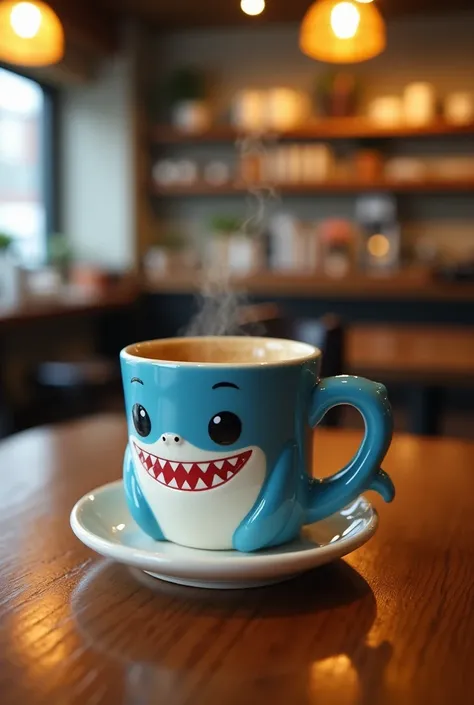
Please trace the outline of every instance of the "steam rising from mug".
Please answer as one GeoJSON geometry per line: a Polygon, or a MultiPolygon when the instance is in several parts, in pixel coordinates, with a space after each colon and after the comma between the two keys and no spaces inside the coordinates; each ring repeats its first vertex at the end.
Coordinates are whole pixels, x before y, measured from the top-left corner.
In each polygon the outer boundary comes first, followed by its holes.
{"type": "MultiPolygon", "coordinates": [[[[199,308],[182,335],[190,336],[264,335],[265,331],[264,326],[256,322],[243,324],[242,319],[242,309],[249,303],[248,296],[242,291],[238,292],[233,288],[229,271],[212,272],[208,269],[204,273],[203,283],[197,298],[199,308]]],[[[277,194],[271,185],[263,182],[255,183],[246,182],[247,191],[252,200],[252,212],[242,225],[241,230],[243,234],[249,234],[250,230],[253,238],[263,238],[263,230],[266,206],[269,199],[276,198],[277,194]]],[[[260,155],[262,159],[266,150],[265,143],[259,135],[253,135],[237,141],[236,145],[242,159],[249,155],[260,155]]]]}
{"type": "Polygon", "coordinates": [[[241,321],[241,310],[247,301],[246,295],[232,290],[231,283],[227,276],[220,279],[212,278],[207,272],[205,280],[198,298],[198,311],[192,319],[186,329],[185,336],[213,336],[236,335],[244,334],[241,321]]]}

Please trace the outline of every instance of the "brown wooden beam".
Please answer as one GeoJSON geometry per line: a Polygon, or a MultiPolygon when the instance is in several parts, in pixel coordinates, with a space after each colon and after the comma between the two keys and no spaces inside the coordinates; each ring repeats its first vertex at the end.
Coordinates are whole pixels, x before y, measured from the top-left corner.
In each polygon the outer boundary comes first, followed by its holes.
{"type": "Polygon", "coordinates": [[[117,51],[119,46],[118,29],[118,20],[117,16],[97,3],[90,0],[47,0],[58,15],[64,27],[66,39],[66,44],[74,44],[85,50],[95,54],[111,54],[117,51]]]}
{"type": "MultiPolygon", "coordinates": [[[[278,22],[300,22],[312,0],[267,0],[265,11],[259,17],[249,17],[240,10],[239,1],[203,0],[199,3],[194,0],[100,0],[100,4],[114,12],[144,19],[157,29],[165,31],[198,26],[240,26],[259,27],[278,22]]],[[[427,18],[431,16],[453,14],[474,9],[473,0],[435,0],[376,0],[378,7],[387,19],[412,15],[420,15],[427,18]]]]}

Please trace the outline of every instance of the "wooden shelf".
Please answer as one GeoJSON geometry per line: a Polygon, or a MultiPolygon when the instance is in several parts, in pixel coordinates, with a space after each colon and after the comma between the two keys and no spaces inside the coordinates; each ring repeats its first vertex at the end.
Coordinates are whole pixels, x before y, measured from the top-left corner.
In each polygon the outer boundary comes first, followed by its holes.
{"type": "MultiPolygon", "coordinates": [[[[362,273],[354,273],[340,279],[328,277],[319,273],[309,274],[285,274],[263,271],[249,277],[237,277],[230,280],[233,290],[246,292],[250,294],[269,296],[312,297],[326,299],[338,299],[343,298],[360,299],[408,300],[412,299],[446,301],[474,301],[474,284],[448,283],[435,281],[426,269],[413,268],[401,271],[391,276],[368,276],[362,273]]],[[[149,293],[175,294],[191,294],[199,292],[203,277],[199,273],[183,271],[150,280],[144,285],[149,293]]]]}
{"type": "MultiPolygon", "coordinates": [[[[443,136],[474,135],[474,123],[458,126],[449,124],[442,120],[437,120],[428,126],[416,127],[405,125],[394,127],[378,127],[369,120],[361,116],[351,118],[336,118],[313,121],[303,127],[286,132],[276,133],[269,133],[263,137],[268,141],[277,140],[308,140],[357,139],[421,138],[443,136]]],[[[153,142],[163,145],[202,143],[220,143],[233,142],[240,137],[245,137],[245,133],[240,133],[230,126],[215,126],[202,133],[190,134],[184,133],[172,127],[163,125],[153,126],[151,137],[153,142]]]]}
{"type": "MultiPolygon", "coordinates": [[[[297,184],[291,184],[271,185],[279,195],[315,195],[322,194],[361,193],[378,191],[398,193],[425,193],[474,192],[474,179],[449,180],[434,180],[418,182],[409,182],[378,180],[373,182],[355,181],[330,181],[322,183],[309,184],[305,183],[297,184]]],[[[249,194],[249,187],[242,184],[226,184],[222,186],[214,186],[201,182],[192,185],[163,187],[152,184],[152,191],[156,196],[165,197],[179,197],[228,196],[249,194]]],[[[269,186],[263,185],[255,185],[255,187],[264,190],[269,186]]]]}

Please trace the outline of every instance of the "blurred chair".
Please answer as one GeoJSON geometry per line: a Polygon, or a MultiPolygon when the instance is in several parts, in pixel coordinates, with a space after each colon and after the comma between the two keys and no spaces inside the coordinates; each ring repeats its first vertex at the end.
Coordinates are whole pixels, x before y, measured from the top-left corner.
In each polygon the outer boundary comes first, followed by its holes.
{"type": "Polygon", "coordinates": [[[276,303],[263,303],[242,306],[239,310],[238,315],[238,326],[243,335],[252,336],[252,337],[259,336],[279,338],[291,338],[291,322],[289,318],[285,316],[281,308],[276,303]]]}
{"type": "MultiPolygon", "coordinates": [[[[285,338],[305,342],[319,348],[322,352],[321,377],[327,377],[342,374],[344,370],[344,351],[345,331],[341,320],[333,314],[328,314],[319,319],[290,317],[276,303],[264,303],[242,307],[240,320],[244,334],[285,338]]],[[[336,426],[340,424],[342,408],[338,407],[329,411],[324,420],[322,425],[331,426],[336,426]]]]}
{"type": "Polygon", "coordinates": [[[10,407],[6,404],[3,398],[0,401],[0,439],[4,438],[11,434],[14,429],[14,425],[13,421],[10,407]]]}
{"type": "Polygon", "coordinates": [[[36,366],[32,372],[32,380],[37,404],[49,422],[88,414],[104,409],[111,394],[119,389],[120,377],[119,364],[104,358],[97,357],[89,360],[79,361],[51,361],[43,362],[36,366]]]}
{"type": "Polygon", "coordinates": [[[321,377],[327,377],[342,374],[344,371],[344,336],[345,332],[341,320],[336,316],[332,314],[328,314],[318,319],[295,319],[291,327],[292,338],[318,347],[322,352],[321,377]]]}

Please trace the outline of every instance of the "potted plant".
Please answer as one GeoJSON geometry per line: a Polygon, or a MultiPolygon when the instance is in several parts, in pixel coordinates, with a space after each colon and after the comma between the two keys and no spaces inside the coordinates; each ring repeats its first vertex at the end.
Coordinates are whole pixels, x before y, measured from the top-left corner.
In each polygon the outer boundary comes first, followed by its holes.
{"type": "Polygon", "coordinates": [[[357,111],[360,95],[360,85],[358,79],[348,71],[342,70],[337,71],[331,71],[318,78],[316,83],[315,96],[318,110],[320,114],[326,117],[347,117],[355,115],[357,111]]]}
{"type": "Polygon", "coordinates": [[[191,133],[201,132],[207,129],[210,123],[210,115],[208,103],[206,99],[206,91],[205,78],[202,72],[192,67],[182,67],[171,74],[164,88],[164,99],[170,113],[172,124],[183,131],[191,133]]]}
{"type": "Polygon", "coordinates": [[[4,256],[8,251],[10,248],[13,242],[13,238],[12,238],[8,235],[4,233],[0,232],[0,256],[4,256]]]}
{"type": "Polygon", "coordinates": [[[6,233],[0,232],[0,305],[6,306],[15,304],[21,296],[23,292],[23,281],[22,272],[18,266],[15,258],[12,254],[14,239],[6,233]]]}
{"type": "Polygon", "coordinates": [[[242,225],[241,219],[235,216],[229,215],[219,215],[212,216],[210,223],[211,231],[216,235],[222,237],[228,237],[237,232],[240,232],[242,225]]]}
{"type": "Polygon", "coordinates": [[[197,256],[188,239],[178,232],[171,231],[163,236],[157,244],[152,246],[146,253],[143,260],[144,271],[147,277],[151,280],[158,276],[186,270],[192,270],[197,264],[197,256]]]}
{"type": "Polygon", "coordinates": [[[212,235],[210,243],[209,263],[212,268],[218,268],[238,275],[247,275],[260,268],[262,259],[262,245],[257,236],[244,231],[242,220],[234,216],[216,215],[211,220],[210,226],[212,235]]]}
{"type": "Polygon", "coordinates": [[[72,249],[69,240],[64,234],[58,233],[54,233],[49,236],[47,244],[47,254],[48,264],[54,268],[60,274],[62,282],[67,282],[72,261],[72,249]]]}

